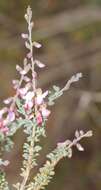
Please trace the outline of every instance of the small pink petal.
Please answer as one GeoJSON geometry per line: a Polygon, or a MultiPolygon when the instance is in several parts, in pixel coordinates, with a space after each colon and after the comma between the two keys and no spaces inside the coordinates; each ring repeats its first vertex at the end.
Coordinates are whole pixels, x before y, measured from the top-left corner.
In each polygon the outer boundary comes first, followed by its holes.
{"type": "Polygon", "coordinates": [[[33,106],[33,102],[31,101],[30,100],[28,104],[29,108],[32,108],[33,106]]]}
{"type": "Polygon", "coordinates": [[[15,120],[15,113],[13,111],[9,111],[7,118],[8,122],[11,122],[15,120]]]}
{"type": "Polygon", "coordinates": [[[51,111],[47,109],[44,107],[41,109],[42,116],[46,118],[50,115],[51,111]]]}
{"type": "Polygon", "coordinates": [[[33,44],[33,46],[37,48],[41,48],[43,46],[39,43],[34,41],[33,44]]]}
{"type": "Polygon", "coordinates": [[[34,96],[34,92],[33,91],[29,91],[23,98],[24,99],[28,102],[28,101],[32,100],[32,99],[34,96]]]}
{"type": "Polygon", "coordinates": [[[26,75],[31,68],[30,64],[28,64],[23,67],[25,68],[21,70],[20,73],[22,75],[26,75]]]}
{"type": "Polygon", "coordinates": [[[25,76],[24,79],[27,83],[28,82],[31,80],[29,77],[25,76]]]}
{"type": "Polygon", "coordinates": [[[45,66],[46,65],[37,60],[35,60],[36,65],[40,68],[44,68],[45,66]]]}
{"type": "Polygon", "coordinates": [[[26,70],[22,70],[21,69],[20,74],[23,75],[27,74],[27,71],[26,70]]]}
{"type": "Polygon", "coordinates": [[[42,124],[42,120],[43,122],[41,114],[39,111],[36,117],[37,121],[37,124],[40,124],[38,125],[42,124]]]}
{"type": "Polygon", "coordinates": [[[14,85],[19,83],[19,81],[17,80],[12,80],[12,84],[14,85]]]}
{"type": "Polygon", "coordinates": [[[49,90],[45,91],[42,95],[43,99],[44,98],[48,95],[48,91],[49,90]]]}
{"type": "Polygon", "coordinates": [[[9,99],[5,99],[3,102],[6,104],[10,104],[12,102],[12,98],[7,98],[9,99]]]}
{"type": "Polygon", "coordinates": [[[16,65],[16,70],[19,72],[23,71],[22,70],[22,68],[18,65],[16,65]]]}
{"type": "Polygon", "coordinates": [[[33,103],[34,102],[30,101],[25,103],[24,107],[26,111],[31,109],[33,107],[33,103]]]}
{"type": "Polygon", "coordinates": [[[25,96],[26,92],[27,94],[28,89],[27,85],[25,88],[21,88],[19,89],[19,93],[22,97],[25,96]]]}
{"type": "Polygon", "coordinates": [[[9,129],[8,128],[5,124],[7,123],[6,120],[1,120],[0,123],[0,131],[5,134],[6,133],[7,133],[9,129]]]}
{"type": "Polygon", "coordinates": [[[30,51],[27,55],[27,57],[29,60],[32,56],[32,53],[30,51]]]}
{"type": "Polygon", "coordinates": [[[36,104],[38,105],[42,104],[43,100],[43,99],[42,95],[38,95],[35,100],[36,104]]]}
{"type": "Polygon", "coordinates": [[[28,38],[28,34],[22,33],[21,36],[23,39],[27,39],[28,38]]]}
{"type": "Polygon", "coordinates": [[[8,127],[4,127],[0,129],[0,131],[4,133],[4,134],[8,132],[9,130],[9,128],[8,127]]]}
{"type": "Polygon", "coordinates": [[[16,89],[17,89],[19,85],[19,81],[17,80],[12,80],[13,88],[16,89]]]}

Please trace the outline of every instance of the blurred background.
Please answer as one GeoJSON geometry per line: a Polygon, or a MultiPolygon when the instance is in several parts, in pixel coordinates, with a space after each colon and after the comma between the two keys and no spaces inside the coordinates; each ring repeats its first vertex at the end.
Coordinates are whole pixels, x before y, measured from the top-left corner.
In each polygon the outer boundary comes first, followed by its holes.
{"type": "MultiPolygon", "coordinates": [[[[46,68],[39,72],[39,85],[44,89],[51,88],[53,84],[63,87],[68,79],[74,74],[78,72],[83,72],[83,78],[77,83],[73,84],[69,91],[64,94],[61,98],[57,100],[55,106],[51,107],[52,113],[47,124],[47,139],[42,140],[43,147],[43,151],[41,152],[41,156],[38,160],[40,166],[42,166],[45,160],[45,155],[55,147],[57,142],[60,142],[68,138],[72,140],[76,129],[83,129],[84,131],[93,130],[93,137],[89,139],[85,139],[81,142],[85,149],[85,152],[79,152],[73,147],[73,156],[69,161],[68,157],[60,162],[55,169],[56,173],[55,177],[46,189],[51,190],[101,190],[101,149],[100,151],[101,143],[101,0],[22,0],[0,0],[0,104],[2,107],[2,100],[14,94],[13,88],[11,86],[11,80],[17,77],[15,68],[16,64],[22,65],[23,59],[26,53],[26,50],[24,46],[24,42],[21,38],[21,33],[26,31],[26,24],[24,18],[25,11],[28,5],[31,5],[33,12],[33,19],[35,22],[35,27],[33,33],[33,39],[37,40],[43,44],[42,48],[37,51],[35,49],[35,57],[46,64],[46,68]]],[[[21,164],[22,157],[21,157],[23,141],[24,141],[25,137],[22,131],[18,131],[14,138],[15,145],[11,153],[5,156],[12,162],[6,169],[9,183],[14,183],[18,180],[21,164]]]]}

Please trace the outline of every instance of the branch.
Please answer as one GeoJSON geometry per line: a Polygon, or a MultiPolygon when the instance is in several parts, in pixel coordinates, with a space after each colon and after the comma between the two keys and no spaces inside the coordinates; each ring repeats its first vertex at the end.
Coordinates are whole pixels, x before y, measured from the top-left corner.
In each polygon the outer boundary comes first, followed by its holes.
{"type": "Polygon", "coordinates": [[[67,157],[71,158],[72,154],[72,147],[75,146],[76,146],[79,151],[84,151],[84,149],[79,142],[82,138],[89,137],[93,136],[92,135],[92,131],[89,131],[85,133],[82,131],[76,131],[75,133],[75,137],[73,141],[67,140],[66,141],[62,143],[58,143],[57,146],[57,148],[48,155],[47,158],[49,159],[41,169],[40,167],[39,173],[35,176],[34,181],[35,182],[32,182],[28,185],[26,189],[29,190],[37,190],[44,189],[48,184],[55,173],[54,170],[55,167],[62,158],[67,157]]]}

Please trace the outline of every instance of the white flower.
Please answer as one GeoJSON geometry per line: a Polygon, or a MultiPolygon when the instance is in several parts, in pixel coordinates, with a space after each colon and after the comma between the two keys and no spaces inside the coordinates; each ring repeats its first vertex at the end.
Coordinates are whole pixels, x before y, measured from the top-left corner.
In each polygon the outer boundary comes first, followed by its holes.
{"type": "Polygon", "coordinates": [[[36,104],[38,104],[39,105],[43,103],[44,98],[48,95],[48,91],[45,91],[42,95],[42,90],[41,89],[37,89],[36,95],[37,94],[36,100],[36,104]]]}
{"type": "Polygon", "coordinates": [[[24,97],[23,95],[23,100],[24,98],[26,102],[27,102],[31,101],[34,96],[34,92],[33,91],[29,91],[24,97]]]}
{"type": "Polygon", "coordinates": [[[29,109],[28,110],[33,107],[34,101],[33,103],[34,92],[33,91],[29,91],[25,96],[23,96],[24,101],[25,99],[25,104],[24,105],[25,109],[29,109]]]}

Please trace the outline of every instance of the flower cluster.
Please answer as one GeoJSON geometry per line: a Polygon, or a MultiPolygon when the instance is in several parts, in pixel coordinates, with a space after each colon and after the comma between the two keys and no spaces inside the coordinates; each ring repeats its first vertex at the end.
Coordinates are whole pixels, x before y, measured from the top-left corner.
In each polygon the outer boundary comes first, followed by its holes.
{"type": "MultiPolygon", "coordinates": [[[[43,119],[42,118],[46,119],[49,116],[50,112],[47,108],[47,105],[44,100],[47,95],[48,95],[48,91],[46,91],[43,93],[42,94],[42,90],[43,89],[39,88],[34,89],[33,86],[33,79],[34,81],[37,75],[35,72],[33,73],[32,74],[33,77],[32,80],[28,77],[25,75],[31,70],[31,66],[30,64],[28,65],[23,69],[19,66],[17,65],[16,69],[18,70],[21,75],[21,76],[25,82],[25,83],[24,87],[20,88],[17,89],[17,91],[19,99],[23,101],[23,105],[25,110],[27,114],[30,119],[34,117],[34,115],[37,119],[37,124],[41,124],[43,119]],[[38,110],[34,110],[35,106],[37,109],[38,110]],[[31,111],[32,109],[32,113],[31,111]]],[[[13,82],[16,89],[17,83],[18,82],[14,80],[13,82]]]]}
{"type": "Polygon", "coordinates": [[[51,94],[50,95],[50,91],[46,90],[47,91],[43,92],[42,89],[37,87],[37,79],[38,81],[36,70],[35,72],[35,67],[42,69],[46,66],[39,60],[33,58],[33,47],[40,49],[42,45],[38,42],[34,41],[32,41],[32,31],[34,24],[32,21],[32,11],[30,7],[27,8],[27,12],[25,15],[25,19],[27,23],[28,27],[28,32],[26,33],[22,33],[21,36],[24,39],[25,43],[25,47],[26,47],[28,51],[26,57],[24,58],[23,65],[23,69],[20,65],[16,65],[16,69],[20,76],[20,79],[15,80],[17,79],[12,80],[13,87],[15,91],[15,96],[13,97],[9,97],[8,99],[4,100],[4,104],[7,106],[0,110],[0,130],[3,134],[7,134],[9,131],[9,125],[17,119],[15,118],[19,118],[21,113],[18,111],[16,102],[18,98],[19,100],[23,106],[24,111],[27,118],[28,119],[36,119],[36,123],[40,126],[45,121],[46,121],[51,112],[48,108],[47,110],[47,105],[53,105],[53,101],[62,95],[64,91],[69,89],[70,85],[74,82],[78,81],[82,76],[82,74],[81,73],[77,73],[77,74],[71,77],[71,78],[66,84],[64,88],[60,90],[60,88],[56,86],[53,86],[55,91],[51,94]],[[46,97],[47,99],[49,101],[46,101],[46,97]]]}
{"type": "MultiPolygon", "coordinates": [[[[26,56],[23,62],[23,68],[19,65],[16,66],[16,69],[19,74],[19,79],[15,79],[12,81],[13,87],[15,91],[15,96],[7,98],[4,102],[5,106],[0,111],[0,136],[2,133],[6,140],[2,141],[7,143],[4,150],[9,150],[9,144],[11,148],[12,142],[10,138],[21,126],[25,130],[23,130],[26,135],[26,141],[23,147],[23,159],[24,157],[23,164],[21,171],[22,181],[13,186],[18,190],[37,190],[44,189],[46,185],[50,182],[51,178],[54,174],[54,169],[56,165],[62,158],[66,156],[70,158],[72,155],[72,146],[76,146],[79,151],[83,151],[84,149],[79,142],[83,138],[92,136],[92,130],[85,133],[81,130],[79,133],[78,129],[75,133],[75,137],[73,141],[67,140],[61,143],[58,143],[56,149],[52,151],[48,156],[47,154],[47,160],[45,165],[40,169],[38,173],[35,177],[31,183],[29,178],[32,168],[38,164],[36,159],[39,154],[39,152],[42,148],[40,144],[40,138],[41,136],[45,137],[45,127],[47,119],[51,112],[47,107],[53,105],[55,100],[61,96],[65,91],[69,89],[71,84],[78,81],[82,77],[82,73],[78,73],[70,78],[64,87],[61,89],[57,86],[54,85],[52,91],[47,90],[43,92],[42,89],[37,86],[37,82],[38,78],[35,69],[37,66],[39,69],[43,69],[46,66],[38,60],[33,58],[33,47],[39,48],[43,45],[37,42],[32,40],[32,31],[34,24],[32,21],[32,11],[29,6],[25,15],[25,19],[27,23],[28,31],[29,32],[20,34],[25,41],[25,46],[28,51],[26,56]]],[[[1,172],[0,187],[1,190],[9,190],[8,183],[6,182],[4,172],[2,174],[1,172]]],[[[4,161],[0,157],[0,165],[6,166],[8,163],[8,161],[4,161]]]]}
{"type": "Polygon", "coordinates": [[[28,6],[27,13],[25,16],[28,26],[28,34],[22,33],[21,35],[22,37],[25,41],[25,46],[28,50],[29,51],[26,56],[26,57],[23,62],[23,68],[20,67],[22,66],[17,65],[16,68],[20,75],[20,79],[18,80],[12,80],[13,87],[15,90],[15,95],[14,97],[10,97],[5,100],[4,99],[4,104],[6,104],[6,107],[0,110],[0,132],[4,133],[5,135],[9,130],[9,124],[19,117],[17,110],[16,101],[18,97],[19,99],[23,105],[23,107],[25,110],[26,114],[29,119],[31,119],[35,117],[38,125],[41,125],[43,121],[43,120],[47,120],[47,119],[50,114],[50,110],[47,109],[47,104],[44,99],[48,96],[48,90],[44,92],[42,92],[42,89],[36,87],[37,75],[34,68],[36,66],[40,68],[44,68],[46,66],[38,60],[33,60],[33,46],[36,48],[40,48],[41,46],[41,44],[35,41],[33,43],[31,40],[31,32],[34,25],[35,24],[31,21],[32,17],[32,12],[30,8],[28,6]],[[32,78],[28,76],[32,75],[32,78]],[[4,115],[6,116],[4,119],[4,115]]]}
{"type": "Polygon", "coordinates": [[[0,133],[3,133],[4,135],[8,133],[9,131],[9,127],[8,127],[11,122],[15,120],[15,113],[10,109],[6,107],[4,107],[4,108],[0,110],[0,133]]]}

